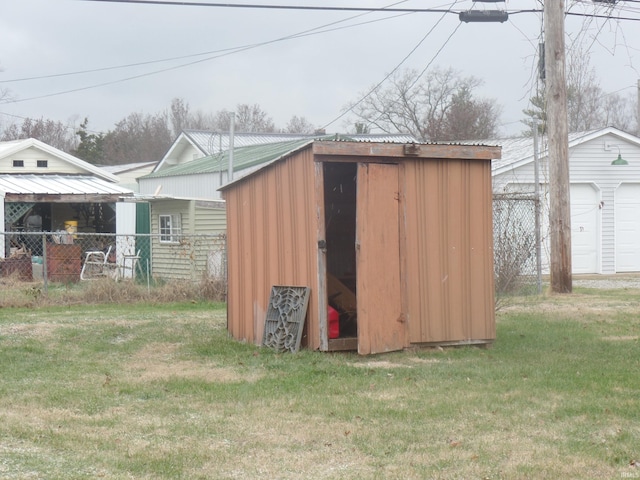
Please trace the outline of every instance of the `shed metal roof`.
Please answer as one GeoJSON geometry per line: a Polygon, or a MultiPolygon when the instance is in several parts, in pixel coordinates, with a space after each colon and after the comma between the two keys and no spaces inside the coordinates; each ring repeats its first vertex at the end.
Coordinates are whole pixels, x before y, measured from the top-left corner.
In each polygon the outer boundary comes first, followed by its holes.
{"type": "Polygon", "coordinates": [[[92,176],[50,175],[12,175],[6,174],[0,176],[0,194],[55,195],[133,195],[133,191],[92,176]]]}
{"type": "MultiPolygon", "coordinates": [[[[236,132],[234,135],[234,148],[239,148],[249,146],[271,143],[277,143],[301,140],[308,140],[316,138],[325,137],[325,135],[311,134],[281,133],[250,133],[236,132]]],[[[229,150],[229,134],[225,133],[196,130],[185,130],[184,134],[207,155],[212,155],[229,150]]],[[[326,135],[326,137],[341,139],[348,139],[351,141],[362,141],[407,143],[418,142],[415,138],[408,134],[356,134],[350,135],[340,134],[326,135]]]]}
{"type": "MultiPolygon", "coordinates": [[[[272,134],[275,139],[279,135],[283,138],[289,137],[290,140],[264,143],[264,134],[245,134],[245,139],[252,135],[252,141],[262,140],[262,143],[239,147],[234,145],[233,165],[235,171],[249,169],[270,161],[307,144],[315,140],[334,141],[346,141],[388,143],[416,143],[415,138],[410,135],[349,135],[305,136],[301,135],[272,134]]],[[[192,161],[158,170],[140,178],[147,179],[186,175],[202,174],[223,171],[228,169],[229,149],[220,153],[197,159],[192,161]]]]}

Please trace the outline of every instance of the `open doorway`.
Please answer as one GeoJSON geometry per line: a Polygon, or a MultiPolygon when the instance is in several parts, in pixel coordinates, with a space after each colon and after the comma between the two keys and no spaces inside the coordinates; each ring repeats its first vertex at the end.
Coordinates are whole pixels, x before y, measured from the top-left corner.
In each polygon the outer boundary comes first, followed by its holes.
{"type": "Polygon", "coordinates": [[[357,313],[356,288],[357,284],[356,232],[357,163],[324,163],[324,183],[326,258],[328,303],[339,315],[338,329],[332,324],[331,311],[329,315],[329,350],[357,350],[357,313]]]}

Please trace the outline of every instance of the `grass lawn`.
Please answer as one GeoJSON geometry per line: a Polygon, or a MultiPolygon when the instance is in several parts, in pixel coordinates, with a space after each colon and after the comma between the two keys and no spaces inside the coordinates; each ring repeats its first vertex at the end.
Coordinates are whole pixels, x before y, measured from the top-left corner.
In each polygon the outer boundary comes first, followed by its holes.
{"type": "Polygon", "coordinates": [[[468,348],[419,350],[364,357],[303,351],[292,356],[232,341],[226,334],[224,305],[204,304],[69,306],[0,309],[0,478],[7,479],[389,479],[537,479],[640,478],[640,290],[599,291],[583,289],[572,295],[517,300],[498,313],[498,338],[492,349],[468,348]]]}

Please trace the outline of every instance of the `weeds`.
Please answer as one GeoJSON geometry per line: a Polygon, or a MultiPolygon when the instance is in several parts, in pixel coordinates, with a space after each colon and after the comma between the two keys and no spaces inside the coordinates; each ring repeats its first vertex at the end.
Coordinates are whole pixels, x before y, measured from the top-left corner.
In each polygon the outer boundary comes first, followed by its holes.
{"type": "Polygon", "coordinates": [[[75,283],[49,283],[46,290],[41,283],[28,283],[13,277],[7,277],[0,280],[0,307],[30,307],[64,305],[93,304],[107,304],[111,303],[122,304],[138,303],[157,304],[191,301],[197,302],[208,301],[220,302],[226,300],[226,290],[224,281],[207,278],[203,278],[198,282],[183,280],[175,280],[167,282],[153,282],[149,284],[130,281],[115,281],[109,278],[103,278],[75,283]]]}

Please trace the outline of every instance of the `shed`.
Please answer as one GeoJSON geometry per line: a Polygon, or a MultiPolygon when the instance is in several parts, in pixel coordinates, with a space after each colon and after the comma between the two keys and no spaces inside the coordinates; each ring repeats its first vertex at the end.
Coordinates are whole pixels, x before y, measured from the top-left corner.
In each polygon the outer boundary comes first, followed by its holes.
{"type": "Polygon", "coordinates": [[[227,205],[228,330],[235,339],[261,344],[270,292],[273,285],[308,286],[311,290],[302,345],[320,351],[356,350],[363,355],[425,345],[488,344],[495,339],[492,221],[491,159],[500,157],[500,147],[477,145],[401,144],[319,140],[309,140],[283,146],[283,152],[254,172],[221,188],[227,205]],[[339,338],[329,338],[327,304],[335,304],[341,313],[339,338]]]}

